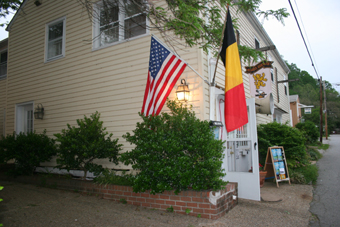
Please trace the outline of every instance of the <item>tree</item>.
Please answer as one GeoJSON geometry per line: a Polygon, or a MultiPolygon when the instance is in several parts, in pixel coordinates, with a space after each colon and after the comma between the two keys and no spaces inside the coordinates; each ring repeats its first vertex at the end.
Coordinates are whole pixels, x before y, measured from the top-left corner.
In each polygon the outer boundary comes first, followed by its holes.
{"type": "MultiPolygon", "coordinates": [[[[4,18],[12,12],[9,11],[13,11],[14,12],[18,10],[23,1],[24,0],[3,0],[1,1],[0,10],[0,18],[2,17],[4,18]]],[[[2,23],[4,24],[0,24],[0,26],[4,26],[6,24],[2,23]]]]}
{"type": "MultiPolygon", "coordinates": [[[[299,81],[289,82],[289,92],[291,95],[298,94],[300,99],[300,103],[307,105],[314,105],[314,107],[311,114],[306,114],[302,111],[303,118],[307,121],[312,121],[316,125],[320,125],[320,86],[318,80],[314,78],[307,72],[298,68],[296,64],[286,62],[290,70],[289,79],[299,79],[299,81]]],[[[332,84],[325,80],[325,84],[327,103],[327,118],[328,128],[329,132],[333,131],[337,128],[340,128],[340,97],[338,92],[333,88],[332,84]]]]}
{"type": "MultiPolygon", "coordinates": [[[[141,26],[160,31],[163,37],[170,46],[176,51],[177,48],[182,48],[182,44],[179,40],[184,40],[187,46],[198,46],[203,49],[207,54],[210,49],[214,54],[218,53],[223,30],[223,26],[225,11],[227,4],[238,9],[237,13],[241,11],[248,12],[253,12],[257,15],[268,19],[271,15],[283,23],[283,19],[288,17],[289,13],[283,8],[276,10],[261,11],[259,8],[261,4],[262,0],[241,0],[237,1],[227,0],[220,0],[216,1],[210,0],[165,0],[165,6],[159,6],[158,1],[130,0],[131,1],[109,0],[102,0],[102,8],[104,13],[99,14],[93,10],[93,0],[77,0],[87,12],[91,21],[101,18],[111,22],[113,17],[112,9],[116,8],[123,9],[129,14],[131,12],[144,12],[151,23],[149,26],[139,23],[137,20],[133,21],[141,26]]],[[[246,59],[253,58],[256,62],[260,56],[263,60],[264,56],[261,51],[256,51],[246,46],[239,46],[240,55],[246,59]]],[[[238,28],[237,18],[234,18],[234,26],[238,28]]],[[[116,26],[113,22],[111,26],[116,26]]]]}

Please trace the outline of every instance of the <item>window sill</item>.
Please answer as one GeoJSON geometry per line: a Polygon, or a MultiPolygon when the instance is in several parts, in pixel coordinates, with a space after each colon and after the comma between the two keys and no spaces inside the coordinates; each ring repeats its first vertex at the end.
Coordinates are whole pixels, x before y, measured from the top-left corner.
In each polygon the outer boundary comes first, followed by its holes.
{"type": "Polygon", "coordinates": [[[54,61],[65,57],[65,55],[58,55],[60,56],[56,56],[52,58],[45,60],[44,64],[45,63],[46,63],[54,61]]]}
{"type": "Polygon", "coordinates": [[[144,34],[134,37],[124,40],[123,40],[116,42],[115,42],[101,46],[97,47],[93,47],[92,50],[93,51],[101,50],[102,49],[113,46],[118,45],[122,43],[125,43],[126,42],[135,40],[141,38],[148,36],[150,36],[149,32],[145,33],[147,34],[144,34]]]}

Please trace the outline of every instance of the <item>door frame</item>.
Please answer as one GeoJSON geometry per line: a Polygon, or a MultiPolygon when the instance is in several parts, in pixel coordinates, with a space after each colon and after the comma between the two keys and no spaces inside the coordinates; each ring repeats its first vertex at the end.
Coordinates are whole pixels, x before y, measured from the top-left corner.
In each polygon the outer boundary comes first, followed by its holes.
{"type": "MultiPolygon", "coordinates": [[[[15,130],[16,134],[19,134],[21,132],[25,132],[26,134],[25,124],[28,122],[25,122],[25,116],[26,118],[25,111],[30,110],[34,111],[34,102],[32,101],[28,101],[30,102],[27,102],[16,104],[15,109],[15,130]]],[[[34,113],[32,116],[32,131],[34,131],[34,113]]]]}
{"type": "MultiPolygon", "coordinates": [[[[228,172],[228,158],[227,147],[224,152],[225,156],[223,163],[223,167],[225,170],[226,175],[224,178],[225,181],[234,182],[238,182],[238,192],[239,198],[241,198],[259,201],[261,200],[260,193],[259,169],[258,148],[257,132],[256,117],[255,100],[256,99],[252,98],[247,99],[248,113],[248,117],[249,137],[245,138],[239,138],[227,139],[226,130],[223,130],[223,136],[222,138],[225,143],[225,146],[227,146],[227,142],[233,142],[250,141],[250,145],[252,161],[251,163],[252,167],[252,172],[228,172]]],[[[221,110],[220,100],[223,99],[224,101],[224,95],[218,95],[216,101],[216,107],[218,107],[220,112],[225,112],[221,110]]],[[[217,115],[220,121],[224,122],[224,117],[217,115]]]]}

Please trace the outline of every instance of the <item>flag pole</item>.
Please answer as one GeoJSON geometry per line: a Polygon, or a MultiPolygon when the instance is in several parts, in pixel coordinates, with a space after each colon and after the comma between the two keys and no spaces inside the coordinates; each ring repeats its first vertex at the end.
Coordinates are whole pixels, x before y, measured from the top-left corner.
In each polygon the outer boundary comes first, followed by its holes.
{"type": "Polygon", "coordinates": [[[186,65],[187,63],[187,66],[191,69],[201,78],[202,78],[203,81],[209,85],[210,85],[208,81],[205,79],[193,68],[184,60],[171,50],[167,47],[167,45],[163,43],[160,39],[153,34],[150,35],[153,37],[159,42],[169,51],[174,54],[177,58],[181,59],[186,65]]]}
{"type": "MultiPolygon", "coordinates": [[[[222,36],[220,41],[220,45],[218,50],[220,51],[222,47],[224,35],[225,27],[226,29],[227,16],[229,9],[229,4],[227,4],[228,7],[227,8],[224,24],[223,30],[222,32],[222,36]]],[[[216,60],[216,64],[213,78],[211,84],[211,86],[215,86],[215,78],[217,70],[218,62],[220,56],[219,52],[216,60]]]]}

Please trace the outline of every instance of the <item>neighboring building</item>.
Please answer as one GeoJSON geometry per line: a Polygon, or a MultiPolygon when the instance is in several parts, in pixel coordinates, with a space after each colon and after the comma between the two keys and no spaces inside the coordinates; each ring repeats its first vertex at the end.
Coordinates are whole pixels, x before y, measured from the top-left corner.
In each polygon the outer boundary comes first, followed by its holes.
{"type": "Polygon", "coordinates": [[[290,107],[292,119],[292,125],[294,128],[296,124],[300,122],[302,117],[301,112],[301,108],[299,108],[300,100],[298,95],[291,95],[290,97],[289,95],[290,101],[290,107]]]}
{"type": "MultiPolygon", "coordinates": [[[[92,22],[78,1],[41,1],[42,5],[36,6],[33,0],[25,0],[7,28],[9,32],[7,78],[0,80],[0,90],[2,97],[0,107],[5,110],[6,120],[2,127],[6,133],[35,131],[39,133],[46,129],[49,136],[62,131],[68,123],[75,126],[77,120],[98,111],[107,130],[124,145],[124,151],[133,147],[123,139],[122,135],[133,130],[140,119],[137,113],[141,110],[147,78],[151,34],[161,37],[157,31],[151,31],[133,24],[130,17],[117,13],[116,27],[107,28],[105,23],[96,19],[92,22]],[[34,119],[34,111],[41,104],[44,108],[44,119],[34,119]],[[124,32],[124,26],[131,32],[124,32]]],[[[218,94],[224,93],[224,65],[219,60],[216,81],[218,89],[210,87],[188,67],[187,67],[168,98],[174,99],[176,89],[182,79],[186,79],[190,90],[190,97],[188,104],[192,105],[197,116],[203,120],[220,120],[219,107],[216,101],[218,94]]],[[[266,53],[269,60],[274,62],[271,78],[274,101],[274,114],[255,114],[249,122],[258,124],[276,121],[284,123],[289,121],[289,98],[288,84],[278,82],[288,79],[289,69],[276,49],[266,53]]],[[[237,32],[237,39],[240,44],[258,48],[273,45],[273,43],[254,14],[241,12],[237,15],[240,27],[237,32]]],[[[208,81],[212,80],[215,67],[212,54],[204,54],[202,49],[195,47],[177,51],[181,57],[185,60],[201,75],[208,81]]],[[[256,149],[256,128],[242,130],[228,134],[228,138],[244,138],[249,149],[256,149]]],[[[256,170],[258,164],[257,155],[253,154],[242,171],[256,170]]],[[[250,99],[249,73],[243,75],[246,98],[250,99]]],[[[142,12],[132,16],[146,24],[150,23],[142,12]]],[[[102,161],[103,165],[110,168],[129,168],[124,166],[115,166],[107,161],[102,161]]],[[[93,8],[96,15],[101,13],[100,4],[93,8]]],[[[231,9],[232,18],[236,15],[236,9],[231,9]]],[[[54,166],[55,162],[41,164],[47,166],[54,166]]],[[[242,62],[243,72],[248,63],[242,62]]],[[[242,155],[247,158],[248,152],[242,155]]]]}
{"type": "MultiPolygon", "coordinates": [[[[311,110],[312,107],[315,107],[313,106],[308,106],[300,103],[300,100],[298,95],[291,95],[290,97],[289,95],[290,103],[290,107],[292,122],[291,126],[294,127],[295,127],[296,124],[300,122],[303,122],[301,109],[305,109],[305,115],[307,111],[307,110],[311,110]]],[[[307,112],[310,114],[311,114],[311,112],[307,112]]]]}

